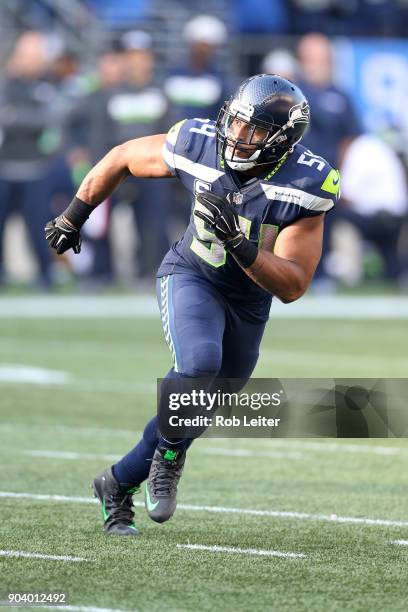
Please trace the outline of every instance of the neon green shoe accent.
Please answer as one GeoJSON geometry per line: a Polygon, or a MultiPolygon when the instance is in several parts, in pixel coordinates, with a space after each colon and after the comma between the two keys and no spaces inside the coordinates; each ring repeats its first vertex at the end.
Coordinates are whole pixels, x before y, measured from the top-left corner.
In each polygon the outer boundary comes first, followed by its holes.
{"type": "Polygon", "coordinates": [[[105,522],[107,521],[109,517],[109,513],[106,511],[106,507],[105,496],[103,496],[102,501],[102,510],[103,518],[105,522]]]}
{"type": "Polygon", "coordinates": [[[132,495],[140,492],[140,486],[138,485],[127,490],[127,493],[132,495]]]}
{"type": "Polygon", "coordinates": [[[164,459],[170,461],[176,460],[178,452],[175,450],[171,450],[167,449],[163,456],[164,459]]]}
{"type": "Polygon", "coordinates": [[[332,169],[329,173],[321,186],[321,190],[326,191],[332,194],[337,195],[339,191],[340,185],[340,175],[338,170],[332,169]]]}
{"type": "Polygon", "coordinates": [[[133,522],[130,526],[129,524],[129,528],[132,529],[137,532],[139,531],[133,522]]]}
{"type": "Polygon", "coordinates": [[[151,512],[155,510],[159,503],[159,501],[158,501],[154,503],[151,501],[147,484],[146,485],[146,503],[148,511],[151,512]]]}

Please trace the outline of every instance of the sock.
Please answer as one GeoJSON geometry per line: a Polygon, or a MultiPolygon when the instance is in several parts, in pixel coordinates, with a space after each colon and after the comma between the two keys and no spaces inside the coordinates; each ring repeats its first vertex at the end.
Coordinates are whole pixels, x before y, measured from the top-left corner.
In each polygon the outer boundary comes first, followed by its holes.
{"type": "MultiPolygon", "coordinates": [[[[161,385],[160,394],[160,401],[158,411],[159,414],[166,414],[169,403],[169,389],[166,385],[166,382],[171,380],[171,392],[186,392],[189,388],[189,383],[191,380],[193,385],[193,379],[177,372],[172,368],[163,380],[161,385]],[[179,386],[177,381],[181,384],[179,386]]],[[[182,451],[186,450],[191,444],[193,440],[186,438],[167,438],[161,435],[159,430],[158,448],[167,448],[182,451]]]]}
{"type": "Polygon", "coordinates": [[[152,459],[158,443],[158,421],[155,415],[147,424],[144,430],[142,438],[137,445],[122,458],[119,462],[112,466],[112,471],[115,478],[119,483],[130,483],[134,485],[138,485],[147,479],[150,469],[152,459]]]}

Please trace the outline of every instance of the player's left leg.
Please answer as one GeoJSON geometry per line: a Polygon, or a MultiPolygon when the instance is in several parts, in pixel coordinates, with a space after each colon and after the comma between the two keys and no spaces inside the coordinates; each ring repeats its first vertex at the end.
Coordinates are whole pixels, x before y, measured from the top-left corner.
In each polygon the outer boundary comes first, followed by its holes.
{"type": "Polygon", "coordinates": [[[217,377],[218,379],[228,378],[241,379],[242,386],[248,381],[258,361],[260,344],[265,330],[266,322],[254,322],[244,319],[230,306],[227,311],[226,316],[226,322],[223,340],[223,355],[222,364],[217,377]]]}
{"type": "MultiPolygon", "coordinates": [[[[222,364],[222,341],[225,323],[225,308],[223,300],[217,295],[217,291],[206,281],[191,275],[178,274],[160,281],[159,297],[164,331],[175,358],[175,365],[163,381],[159,409],[168,402],[166,383],[179,384],[181,389],[192,380],[202,377],[212,380],[217,374],[222,364]]],[[[147,424],[140,442],[116,464],[97,477],[93,484],[94,491],[102,504],[105,528],[109,533],[132,534],[133,515],[127,501],[136,488],[149,477],[146,493],[146,506],[150,517],[157,522],[168,520],[175,510],[177,486],[183,467],[186,451],[192,440],[184,439],[164,439],[159,432],[158,419],[155,415],[147,424]]]]}

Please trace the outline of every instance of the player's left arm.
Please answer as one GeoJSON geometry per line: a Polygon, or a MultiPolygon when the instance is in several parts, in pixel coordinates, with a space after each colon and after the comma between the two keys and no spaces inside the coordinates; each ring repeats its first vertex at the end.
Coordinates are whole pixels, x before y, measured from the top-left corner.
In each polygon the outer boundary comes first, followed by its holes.
{"type": "Polygon", "coordinates": [[[215,235],[251,279],[267,291],[275,295],[285,303],[294,301],[303,295],[311,281],[321,255],[323,233],[324,213],[306,217],[283,229],[278,236],[273,253],[258,249],[256,245],[245,237],[239,225],[238,214],[232,205],[224,198],[212,192],[206,191],[196,197],[203,208],[193,211],[195,215],[207,223],[214,231],[215,235]]]}
{"type": "Polygon", "coordinates": [[[248,267],[241,266],[247,275],[255,282],[269,292],[277,296],[284,303],[292,302],[300,298],[306,291],[312,279],[321,256],[324,220],[324,213],[316,216],[306,217],[283,229],[277,237],[273,254],[264,250],[259,250],[253,263],[248,267]]]}

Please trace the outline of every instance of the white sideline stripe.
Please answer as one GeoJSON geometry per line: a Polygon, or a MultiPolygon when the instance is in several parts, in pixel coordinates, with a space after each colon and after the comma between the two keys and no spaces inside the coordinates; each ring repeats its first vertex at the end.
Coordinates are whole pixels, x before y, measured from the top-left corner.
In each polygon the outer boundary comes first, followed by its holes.
{"type": "Polygon", "coordinates": [[[23,384],[34,385],[44,387],[55,387],[55,385],[60,385],[64,392],[72,392],[77,393],[78,391],[91,392],[107,392],[129,394],[152,394],[156,393],[156,386],[148,383],[130,383],[126,381],[104,380],[98,379],[94,380],[90,379],[82,379],[75,380],[69,375],[64,379],[60,377],[54,377],[50,374],[42,373],[37,374],[26,372],[27,373],[14,371],[7,367],[3,372],[0,365],[0,385],[11,386],[20,386],[23,384]]]}
{"type": "Polygon", "coordinates": [[[0,550],[0,557],[15,557],[43,559],[60,561],[73,562],[88,562],[91,560],[80,557],[68,556],[51,555],[38,553],[33,553],[21,551],[0,550]]]}
{"type": "Polygon", "coordinates": [[[21,384],[24,383],[42,385],[65,385],[72,382],[72,376],[67,372],[35,367],[23,364],[1,363],[0,366],[0,383],[8,382],[21,384]]]}
{"type": "MultiPolygon", "coordinates": [[[[401,447],[358,444],[330,442],[300,441],[287,438],[283,439],[276,438],[267,442],[276,447],[283,447],[289,449],[298,449],[306,451],[311,451],[335,453],[355,453],[383,455],[395,455],[408,453],[408,448],[401,447]]],[[[45,431],[51,431],[57,433],[76,434],[86,436],[99,436],[103,435],[110,436],[128,438],[133,438],[140,437],[141,431],[127,430],[104,428],[73,427],[65,425],[41,425],[25,423],[0,423],[0,431],[8,432],[30,430],[39,430],[42,434],[45,431]]],[[[208,443],[217,443],[221,442],[225,443],[225,439],[221,438],[204,438],[199,441],[200,445],[204,440],[208,443]]],[[[213,450],[205,449],[205,453],[213,454],[213,450]]],[[[257,448],[263,440],[256,440],[257,448]]],[[[250,443],[249,438],[244,443],[250,443]]],[[[265,451],[273,453],[276,451],[265,451]]],[[[233,449],[233,452],[240,449],[233,449]]],[[[246,452],[246,448],[241,450],[246,452]]],[[[219,453],[223,455],[223,450],[219,453]]]]}
{"type": "MultiPolygon", "coordinates": [[[[319,521],[335,523],[347,523],[374,526],[408,527],[408,520],[372,519],[368,518],[318,514],[305,513],[293,511],[284,511],[262,510],[228,507],[199,505],[189,504],[178,504],[178,509],[192,511],[201,511],[214,513],[231,514],[237,514],[255,516],[263,516],[277,518],[319,521]]],[[[10,498],[29,499],[41,501],[49,501],[94,504],[99,502],[96,499],[85,497],[54,495],[42,494],[20,493],[0,491],[0,498],[10,498]]],[[[133,501],[135,507],[145,507],[143,502],[133,501]]]]}
{"type": "Polygon", "coordinates": [[[109,454],[85,453],[74,452],[66,451],[57,451],[35,450],[22,451],[21,455],[22,454],[34,457],[55,459],[70,460],[79,460],[86,459],[95,460],[118,461],[121,457],[121,455],[109,454]]]}
{"type": "Polygon", "coordinates": [[[408,540],[407,540],[397,539],[399,540],[395,540],[391,541],[391,544],[397,545],[408,546],[408,540]]]}
{"type": "MultiPolygon", "coordinates": [[[[365,367],[368,366],[381,368],[384,364],[384,358],[380,355],[374,355],[365,353],[355,354],[349,354],[336,351],[328,351],[322,352],[305,349],[300,348],[292,351],[276,349],[263,349],[261,346],[260,351],[261,358],[273,359],[280,363],[304,364],[306,360],[317,358],[323,359],[327,363],[331,361],[337,365],[348,366],[357,358],[360,358],[365,367]]],[[[406,366],[408,369],[408,359],[397,357],[387,357],[387,364],[403,367],[406,366]]]]}
{"type": "MultiPolygon", "coordinates": [[[[200,448],[200,453],[218,456],[243,457],[261,457],[293,459],[301,459],[305,457],[303,453],[276,451],[253,451],[245,449],[209,448],[200,448]]],[[[65,451],[37,450],[30,450],[22,451],[21,454],[27,455],[33,457],[69,460],[81,460],[85,459],[94,460],[118,461],[123,455],[108,454],[88,453],[65,451]]]]}
{"type": "Polygon", "coordinates": [[[244,554],[263,556],[281,557],[288,558],[304,558],[306,555],[302,553],[284,552],[271,550],[255,549],[252,548],[246,549],[235,547],[212,545],[213,546],[196,544],[178,544],[175,546],[179,549],[201,550],[213,552],[220,552],[244,554]]]}
{"type": "Polygon", "coordinates": [[[128,438],[129,437],[136,437],[141,435],[140,431],[125,430],[104,428],[73,427],[65,425],[42,425],[22,423],[0,423],[0,431],[4,431],[8,432],[30,430],[31,432],[36,429],[43,433],[46,431],[51,431],[55,433],[71,434],[75,434],[87,436],[100,436],[102,435],[128,438]]]}
{"type": "Polygon", "coordinates": [[[301,449],[305,450],[321,452],[348,453],[386,455],[392,455],[405,454],[408,452],[408,448],[380,446],[376,445],[364,445],[347,443],[341,444],[334,442],[326,442],[293,441],[286,439],[274,439],[273,444],[277,446],[281,446],[301,449]]]}
{"type": "MultiPolygon", "coordinates": [[[[306,451],[310,451],[336,453],[356,453],[394,456],[400,454],[404,454],[408,453],[408,448],[397,447],[391,446],[392,447],[374,445],[352,444],[349,443],[341,444],[334,442],[326,442],[300,441],[287,438],[275,438],[272,440],[266,440],[258,439],[256,443],[258,447],[264,442],[269,442],[272,447],[283,447],[287,449],[300,449],[306,451]]],[[[212,443],[225,442],[223,438],[207,438],[206,441],[212,443]]],[[[250,439],[246,439],[244,443],[249,443],[250,439]]]]}
{"type": "MultiPolygon", "coordinates": [[[[148,318],[159,318],[159,312],[155,297],[151,295],[130,296],[42,296],[2,297],[0,308],[0,318],[91,318],[101,317],[118,319],[131,317],[148,318]]],[[[345,319],[371,319],[375,318],[388,319],[408,318],[408,298],[404,296],[315,296],[311,295],[289,304],[283,304],[277,300],[272,301],[271,317],[345,319]]]]}

